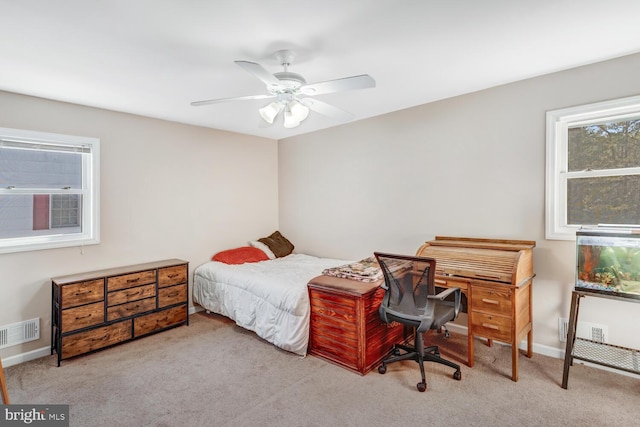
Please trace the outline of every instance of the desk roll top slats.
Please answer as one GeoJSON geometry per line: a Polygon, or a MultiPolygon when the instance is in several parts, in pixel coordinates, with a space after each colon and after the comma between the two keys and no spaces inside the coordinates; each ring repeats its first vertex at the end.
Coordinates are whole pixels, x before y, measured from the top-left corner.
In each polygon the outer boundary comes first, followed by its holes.
{"type": "Polygon", "coordinates": [[[468,302],[468,323],[469,367],[474,365],[474,357],[473,340],[475,336],[486,338],[490,344],[493,339],[512,344],[512,380],[518,381],[518,345],[527,335],[527,356],[532,357],[532,303],[533,255],[534,241],[466,238],[438,236],[432,241],[428,241],[418,249],[417,255],[436,259],[436,287],[460,287],[468,302]]]}

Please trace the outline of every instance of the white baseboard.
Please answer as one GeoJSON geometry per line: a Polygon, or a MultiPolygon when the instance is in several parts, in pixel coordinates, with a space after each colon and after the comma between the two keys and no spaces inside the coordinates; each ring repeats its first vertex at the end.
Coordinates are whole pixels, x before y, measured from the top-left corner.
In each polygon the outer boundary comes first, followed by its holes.
{"type": "MultiPolygon", "coordinates": [[[[4,368],[51,355],[51,351],[50,347],[45,347],[3,359],[2,362],[4,368]]],[[[537,354],[559,359],[564,359],[565,350],[540,344],[533,342],[532,351],[537,354]]],[[[573,363],[578,363],[619,374],[636,378],[640,378],[640,375],[582,361],[576,360],[573,363]]],[[[468,330],[466,326],[451,323],[446,326],[450,331],[464,335],[467,335],[468,330]]],[[[189,315],[205,310],[201,306],[194,307],[189,308],[189,315]]],[[[523,340],[519,347],[521,349],[526,350],[527,346],[527,341],[523,340]]],[[[496,343],[504,345],[508,344],[496,341],[496,343]]]]}
{"type": "Polygon", "coordinates": [[[51,355],[51,349],[49,346],[38,349],[12,356],[2,359],[3,367],[7,367],[44,357],[51,355]]]}
{"type": "MultiPolygon", "coordinates": [[[[44,347],[38,349],[5,358],[2,359],[2,363],[3,367],[7,367],[44,357],[51,355],[51,347],[44,347]]],[[[199,311],[204,310],[200,307],[189,307],[189,316],[199,311]]]]}
{"type": "MultiPolygon", "coordinates": [[[[561,349],[540,344],[533,342],[532,349],[533,353],[559,359],[564,359],[565,355],[565,348],[561,349]]],[[[574,364],[583,364],[583,365],[600,369],[622,375],[640,379],[640,375],[625,371],[587,362],[580,360],[574,360],[574,364]]],[[[451,323],[446,326],[450,330],[465,335],[467,335],[468,328],[464,326],[451,323]]],[[[523,350],[527,350],[527,343],[526,339],[520,343],[519,348],[523,350]]],[[[509,345],[509,344],[497,341],[493,341],[502,345],[509,345]]]]}

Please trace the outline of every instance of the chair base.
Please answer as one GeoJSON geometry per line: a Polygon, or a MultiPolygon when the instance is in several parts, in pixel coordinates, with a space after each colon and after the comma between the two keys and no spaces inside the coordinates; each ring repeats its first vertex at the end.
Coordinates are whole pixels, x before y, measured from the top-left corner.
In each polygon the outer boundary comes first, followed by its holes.
{"type": "Polygon", "coordinates": [[[386,373],[386,367],[388,364],[404,360],[414,360],[419,364],[421,372],[422,381],[417,384],[417,388],[420,392],[424,392],[427,387],[425,376],[424,362],[433,362],[442,364],[450,367],[456,370],[453,375],[453,379],[461,380],[461,375],[460,366],[448,360],[441,358],[438,346],[431,346],[425,347],[422,334],[416,331],[414,341],[415,347],[398,344],[394,345],[393,352],[393,356],[385,359],[379,367],[378,372],[382,374],[386,373]],[[402,350],[406,353],[401,353],[402,350]]]}

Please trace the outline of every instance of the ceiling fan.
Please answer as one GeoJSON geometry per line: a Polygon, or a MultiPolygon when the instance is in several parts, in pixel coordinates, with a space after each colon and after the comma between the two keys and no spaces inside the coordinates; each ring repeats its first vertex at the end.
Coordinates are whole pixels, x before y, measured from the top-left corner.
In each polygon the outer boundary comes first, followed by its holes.
{"type": "Polygon", "coordinates": [[[375,80],[370,76],[366,74],[309,84],[300,74],[289,72],[288,68],[293,62],[295,55],[292,50],[279,50],[273,54],[283,67],[284,71],[271,74],[263,68],[260,64],[247,61],[233,61],[239,66],[266,84],[267,94],[215,99],[192,102],[191,106],[199,106],[234,101],[265,99],[274,99],[271,103],[259,109],[260,115],[265,122],[272,124],[277,116],[284,111],[284,128],[294,128],[307,118],[310,110],[341,121],[349,121],[354,117],[351,113],[316,99],[309,96],[359,89],[371,88],[375,87],[375,80]]]}

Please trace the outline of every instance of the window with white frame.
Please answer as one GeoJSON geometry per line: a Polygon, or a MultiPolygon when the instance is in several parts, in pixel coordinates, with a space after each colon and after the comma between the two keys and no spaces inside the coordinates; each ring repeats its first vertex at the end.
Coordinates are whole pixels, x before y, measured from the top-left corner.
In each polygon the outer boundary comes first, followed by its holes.
{"type": "Polygon", "coordinates": [[[640,226],[640,96],[627,98],[547,112],[546,209],[546,239],[575,239],[575,231],[585,225],[640,226]]]}
{"type": "Polygon", "coordinates": [[[0,253],[94,244],[99,243],[99,165],[100,139],[4,128],[0,128],[0,253]]]}

